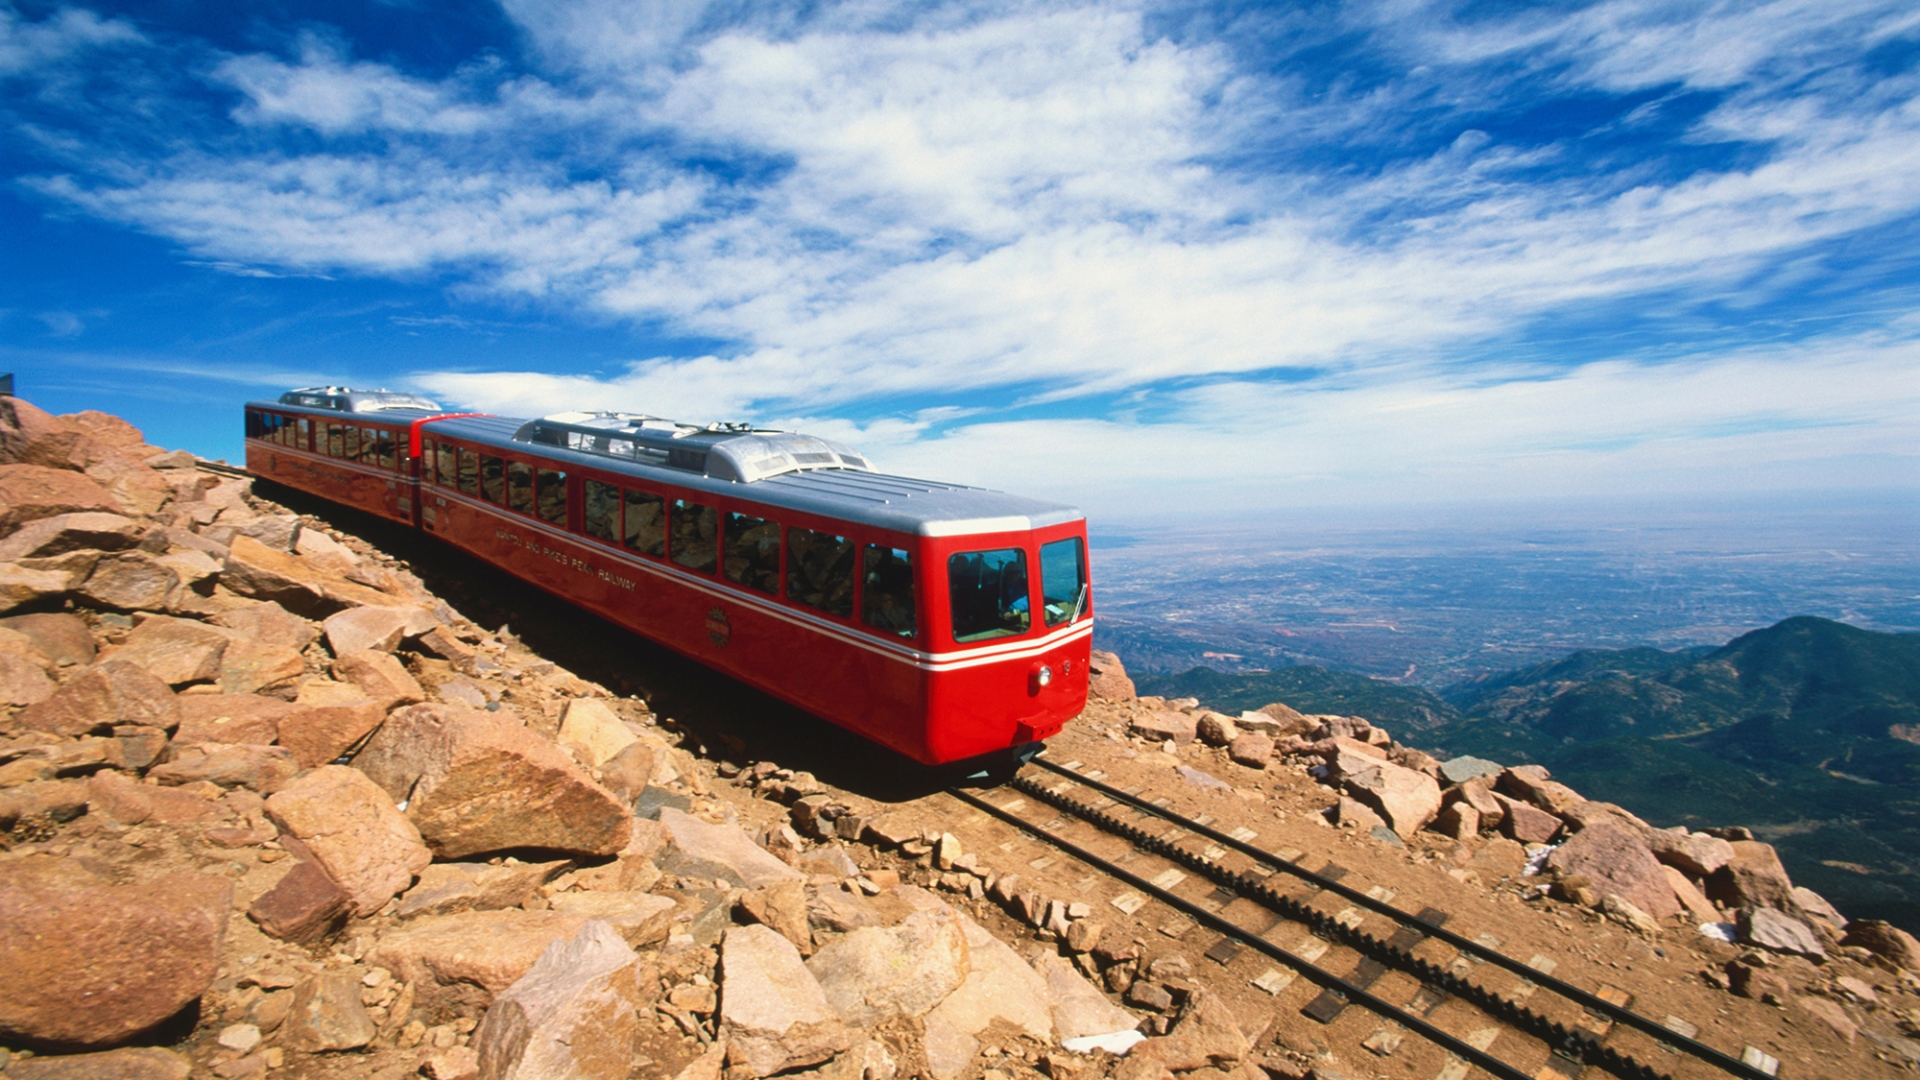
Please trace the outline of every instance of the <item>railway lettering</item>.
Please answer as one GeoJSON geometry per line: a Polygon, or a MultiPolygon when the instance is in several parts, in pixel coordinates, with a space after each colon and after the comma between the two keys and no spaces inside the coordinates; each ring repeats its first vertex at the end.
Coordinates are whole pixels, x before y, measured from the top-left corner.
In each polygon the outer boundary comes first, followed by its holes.
{"type": "Polygon", "coordinates": [[[537,538],[525,538],[514,532],[503,528],[495,528],[496,539],[549,559],[560,565],[579,572],[591,574],[599,579],[629,591],[635,589],[635,583],[630,579],[594,565],[587,559],[547,545],[537,538]]]}
{"type": "Polygon", "coordinates": [[[320,466],[298,459],[289,459],[289,467],[299,469],[317,480],[328,480],[344,484],[353,482],[357,478],[355,474],[342,470],[320,466]]]}

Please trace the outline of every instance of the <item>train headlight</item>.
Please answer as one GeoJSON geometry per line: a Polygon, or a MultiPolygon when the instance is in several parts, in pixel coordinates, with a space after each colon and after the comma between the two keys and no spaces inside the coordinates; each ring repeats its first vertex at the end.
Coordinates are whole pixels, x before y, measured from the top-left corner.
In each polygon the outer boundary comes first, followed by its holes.
{"type": "Polygon", "coordinates": [[[1051,667],[1046,665],[1042,665],[1037,674],[1037,682],[1042,688],[1050,685],[1053,675],[1051,667]]]}

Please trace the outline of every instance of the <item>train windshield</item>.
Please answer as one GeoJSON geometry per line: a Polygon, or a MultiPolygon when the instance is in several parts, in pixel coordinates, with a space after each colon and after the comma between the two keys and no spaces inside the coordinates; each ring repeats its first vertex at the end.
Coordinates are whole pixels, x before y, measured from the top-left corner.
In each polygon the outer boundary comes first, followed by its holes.
{"type": "Polygon", "coordinates": [[[1050,627],[1073,621],[1084,612],[1086,605],[1086,578],[1083,545],[1080,538],[1074,537],[1044,544],[1040,548],[1041,579],[1045,624],[1050,627]]]}
{"type": "Polygon", "coordinates": [[[955,554],[949,560],[948,569],[954,640],[962,643],[1020,634],[1030,627],[1030,606],[1026,553],[1021,548],[955,554]]]}

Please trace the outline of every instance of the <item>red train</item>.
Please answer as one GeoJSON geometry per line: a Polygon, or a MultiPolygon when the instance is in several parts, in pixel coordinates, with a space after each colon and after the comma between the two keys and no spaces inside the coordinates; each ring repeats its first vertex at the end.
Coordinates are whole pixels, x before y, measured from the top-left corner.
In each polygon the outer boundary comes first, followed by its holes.
{"type": "Polygon", "coordinates": [[[1085,707],[1093,619],[1084,515],[1073,508],[990,491],[878,473],[852,448],[810,436],[730,425],[693,426],[630,413],[566,413],[530,420],[447,411],[418,396],[330,387],[298,390],[246,406],[247,466],[257,476],[419,528],[652,640],[921,762],[939,764],[1024,748],[1055,733],[1085,707]]]}

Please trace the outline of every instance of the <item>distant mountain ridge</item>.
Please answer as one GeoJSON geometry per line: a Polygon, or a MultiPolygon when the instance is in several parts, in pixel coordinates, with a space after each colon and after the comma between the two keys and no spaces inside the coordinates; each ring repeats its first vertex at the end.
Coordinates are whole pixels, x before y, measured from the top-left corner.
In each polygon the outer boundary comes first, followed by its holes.
{"type": "Polygon", "coordinates": [[[1797,730],[1860,738],[1885,738],[1892,726],[1920,721],[1920,634],[1884,634],[1804,615],[1744,635],[1717,649],[1666,653],[1651,649],[1582,651],[1563,660],[1447,688],[1442,696],[1460,711],[1463,726],[1447,737],[1479,743],[1490,737],[1586,742],[1608,737],[1689,738],[1769,717],[1789,719],[1797,730]]]}
{"type": "Polygon", "coordinates": [[[1826,895],[1851,917],[1884,918],[1920,932],[1920,634],[1885,634],[1803,615],[1741,636],[1719,648],[1591,650],[1431,692],[1313,667],[1229,677],[1204,669],[1139,679],[1143,692],[1199,698],[1221,709],[1242,709],[1278,699],[1304,711],[1365,715],[1428,752],[1542,764],[1589,797],[1620,803],[1658,825],[1747,825],[1777,845],[1796,880],[1826,895]]]}

